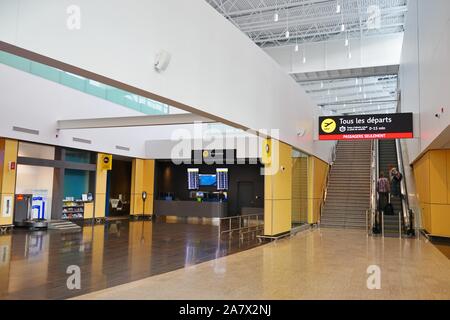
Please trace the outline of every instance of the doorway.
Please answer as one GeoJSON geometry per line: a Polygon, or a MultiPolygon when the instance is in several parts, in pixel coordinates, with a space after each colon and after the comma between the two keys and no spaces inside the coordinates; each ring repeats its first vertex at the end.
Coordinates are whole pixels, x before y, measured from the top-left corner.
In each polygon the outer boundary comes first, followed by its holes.
{"type": "Polygon", "coordinates": [[[255,206],[255,187],[253,182],[243,181],[239,182],[238,183],[238,214],[242,214],[242,208],[250,207],[250,208],[255,206]]]}
{"type": "Polygon", "coordinates": [[[106,213],[106,217],[122,217],[130,215],[131,182],[132,170],[132,161],[125,158],[113,159],[112,170],[108,172],[107,182],[106,213]]]}

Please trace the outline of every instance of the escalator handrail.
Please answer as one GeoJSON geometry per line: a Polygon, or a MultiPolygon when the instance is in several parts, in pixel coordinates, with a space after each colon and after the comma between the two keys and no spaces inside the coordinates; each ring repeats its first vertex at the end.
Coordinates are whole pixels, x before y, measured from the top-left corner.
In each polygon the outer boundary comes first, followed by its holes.
{"type": "Polygon", "coordinates": [[[378,163],[379,156],[378,153],[378,141],[373,139],[371,149],[372,152],[371,157],[371,175],[370,199],[369,210],[368,210],[366,219],[368,222],[368,229],[369,227],[368,233],[371,234],[374,229],[376,221],[377,201],[377,188],[378,170],[379,172],[378,163]]]}
{"type": "Polygon", "coordinates": [[[396,147],[398,167],[399,172],[403,175],[403,177],[400,182],[400,189],[402,205],[402,217],[403,215],[402,224],[402,230],[410,232],[414,230],[409,230],[411,225],[410,226],[410,221],[411,217],[409,216],[410,212],[409,202],[407,188],[405,178],[405,172],[404,168],[402,151],[401,144],[400,140],[396,139],[396,147]]]}

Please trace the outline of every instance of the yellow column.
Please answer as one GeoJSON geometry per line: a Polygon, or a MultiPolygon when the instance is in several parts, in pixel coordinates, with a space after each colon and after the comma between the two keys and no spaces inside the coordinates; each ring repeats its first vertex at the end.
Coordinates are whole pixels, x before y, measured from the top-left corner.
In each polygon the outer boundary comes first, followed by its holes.
{"type": "Polygon", "coordinates": [[[328,174],[329,164],[313,156],[309,156],[308,161],[309,161],[308,168],[308,224],[314,224],[318,222],[320,217],[320,208],[323,197],[326,180],[328,174]]]}
{"type": "Polygon", "coordinates": [[[131,194],[130,215],[141,215],[143,214],[149,216],[153,214],[154,187],[155,165],[155,161],[153,160],[134,159],[132,163],[132,177],[131,194]],[[145,202],[145,208],[143,208],[142,191],[147,191],[147,198],[145,202]]]}
{"type": "Polygon", "coordinates": [[[16,169],[10,169],[9,164],[13,162],[17,165],[18,141],[14,140],[6,139],[0,139],[0,225],[13,225],[13,214],[14,202],[16,179],[16,169]],[[9,213],[6,214],[4,211],[4,207],[7,201],[9,201],[9,213]]]}
{"type": "Polygon", "coordinates": [[[264,234],[267,236],[272,236],[291,231],[292,207],[292,147],[282,142],[273,139],[266,142],[263,159],[265,166],[265,188],[264,221],[264,234]]]}
{"type": "Polygon", "coordinates": [[[112,157],[109,155],[99,153],[97,157],[96,183],[95,190],[95,208],[94,210],[95,214],[95,218],[105,218],[106,202],[107,177],[108,169],[108,165],[105,165],[104,161],[105,157],[112,157]]]}
{"type": "Polygon", "coordinates": [[[422,156],[419,160],[414,163],[413,167],[417,191],[417,195],[421,206],[422,222],[422,226],[427,232],[433,236],[450,237],[450,150],[431,150],[422,156]]]}

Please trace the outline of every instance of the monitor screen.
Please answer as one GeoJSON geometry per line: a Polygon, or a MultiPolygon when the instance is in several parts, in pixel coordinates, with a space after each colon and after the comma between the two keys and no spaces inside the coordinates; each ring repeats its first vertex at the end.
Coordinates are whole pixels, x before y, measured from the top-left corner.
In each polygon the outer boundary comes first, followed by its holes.
{"type": "Polygon", "coordinates": [[[188,171],[188,189],[191,190],[197,190],[199,187],[199,169],[195,168],[189,168],[188,171]]]}
{"type": "Polygon", "coordinates": [[[228,169],[226,168],[218,168],[217,170],[216,168],[217,184],[217,190],[228,190],[228,169]]]}
{"type": "Polygon", "coordinates": [[[199,185],[202,186],[215,186],[216,184],[216,174],[199,174],[199,185]]]}

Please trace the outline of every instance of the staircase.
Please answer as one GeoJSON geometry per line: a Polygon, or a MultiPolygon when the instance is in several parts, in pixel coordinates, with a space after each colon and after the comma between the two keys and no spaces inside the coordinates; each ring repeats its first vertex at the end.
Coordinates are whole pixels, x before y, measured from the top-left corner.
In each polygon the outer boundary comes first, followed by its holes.
{"type": "MultiPolygon", "coordinates": [[[[392,167],[398,167],[397,153],[396,144],[395,140],[379,140],[379,171],[384,172],[385,176],[389,178],[389,172],[392,167]]],[[[384,232],[386,236],[399,237],[399,215],[402,210],[402,203],[400,198],[395,197],[391,197],[391,202],[395,211],[393,216],[384,215],[384,232]]]]}
{"type": "Polygon", "coordinates": [[[371,147],[372,141],[341,141],[337,143],[336,155],[336,159],[330,171],[329,183],[327,197],[322,213],[321,220],[321,227],[349,228],[354,229],[366,229],[366,211],[370,206],[370,188],[371,166],[371,147]]]}
{"type": "Polygon", "coordinates": [[[67,231],[77,231],[81,230],[81,227],[78,225],[70,221],[64,220],[53,220],[48,223],[48,229],[54,230],[67,231]]]}

